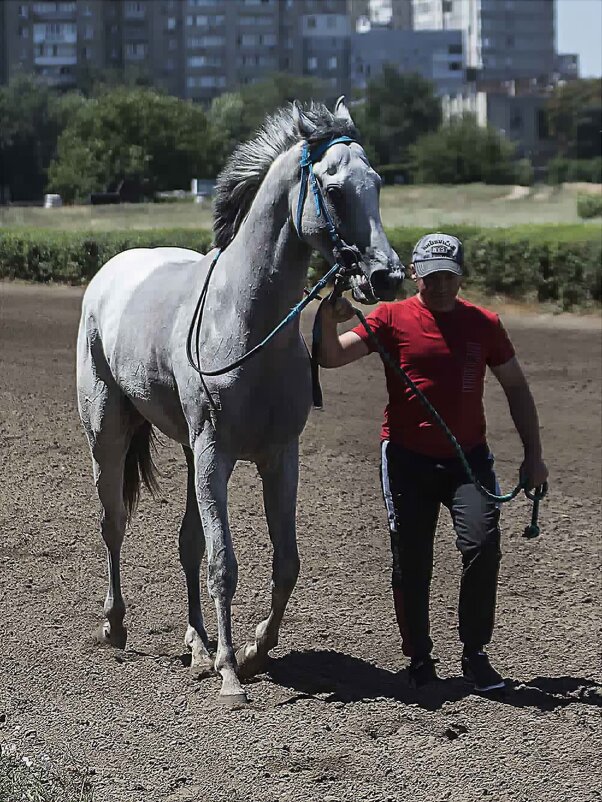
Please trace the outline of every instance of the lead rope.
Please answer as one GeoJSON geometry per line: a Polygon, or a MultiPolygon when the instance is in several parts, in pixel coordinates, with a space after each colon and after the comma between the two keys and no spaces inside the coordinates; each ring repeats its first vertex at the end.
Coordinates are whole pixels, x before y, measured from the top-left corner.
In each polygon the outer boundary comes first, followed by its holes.
{"type": "Polygon", "coordinates": [[[523,536],[529,538],[537,537],[541,532],[538,524],[539,504],[548,492],[547,482],[531,491],[527,490],[522,478],[513,490],[505,494],[499,494],[493,493],[483,486],[474,474],[463,449],[441,416],[403,368],[396,363],[369,326],[362,312],[354,306],[353,311],[365,330],[369,338],[374,344],[384,361],[403,381],[416,395],[431,417],[440,427],[452,445],[469,479],[481,495],[490,500],[500,504],[512,501],[522,490],[527,498],[533,502],[531,522],[524,530],[523,536]]]}

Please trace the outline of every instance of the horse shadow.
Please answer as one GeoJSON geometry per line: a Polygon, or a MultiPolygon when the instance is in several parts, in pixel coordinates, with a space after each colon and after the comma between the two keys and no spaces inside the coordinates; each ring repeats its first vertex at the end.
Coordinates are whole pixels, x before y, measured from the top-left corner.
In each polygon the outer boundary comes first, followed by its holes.
{"type": "MultiPolygon", "coordinates": [[[[447,678],[420,688],[413,688],[408,681],[407,669],[395,672],[381,668],[366,660],[333,650],[307,650],[291,652],[281,658],[271,658],[266,672],[268,679],[274,683],[298,691],[295,696],[279,703],[281,706],[320,694],[319,699],[327,703],[338,702],[346,703],[388,699],[415,705],[430,711],[438,710],[448,702],[455,702],[475,693],[461,677],[447,678]]],[[[559,677],[536,677],[527,681],[507,678],[505,690],[485,694],[492,701],[517,707],[534,707],[545,713],[577,702],[602,707],[602,685],[586,678],[563,676],[559,677]]]]}

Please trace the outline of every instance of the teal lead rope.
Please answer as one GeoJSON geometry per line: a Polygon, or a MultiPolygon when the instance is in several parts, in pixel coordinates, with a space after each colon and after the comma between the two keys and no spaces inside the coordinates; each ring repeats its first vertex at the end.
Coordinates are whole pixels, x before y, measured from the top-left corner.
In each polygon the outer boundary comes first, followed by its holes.
{"type": "Polygon", "coordinates": [[[520,480],[513,490],[505,494],[495,494],[485,488],[475,476],[461,446],[443,419],[402,367],[395,362],[371,329],[361,311],[353,306],[355,314],[366,331],[369,338],[374,344],[384,361],[403,381],[416,395],[431,417],[441,428],[452,445],[465,470],[468,477],[478,491],[486,498],[500,504],[512,501],[522,490],[528,499],[533,502],[531,522],[524,530],[523,536],[529,538],[537,537],[541,532],[538,524],[539,504],[541,499],[545,497],[548,488],[546,483],[532,491],[527,490],[524,480],[520,480]]]}

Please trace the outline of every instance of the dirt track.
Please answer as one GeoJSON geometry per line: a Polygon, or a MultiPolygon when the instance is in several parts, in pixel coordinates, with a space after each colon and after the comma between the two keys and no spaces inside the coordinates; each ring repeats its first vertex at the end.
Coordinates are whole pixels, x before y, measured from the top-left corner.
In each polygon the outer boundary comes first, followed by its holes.
{"type": "MultiPolygon", "coordinates": [[[[74,402],[74,345],[81,290],[0,284],[0,738],[36,760],[45,755],[62,765],[78,760],[93,768],[97,802],[242,802],[471,801],[588,802],[602,798],[600,651],[600,415],[601,346],[599,322],[510,317],[505,321],[516,343],[540,409],[552,490],[542,512],[542,538],[524,541],[527,507],[521,502],[504,511],[504,546],[496,637],[489,652],[510,681],[506,698],[491,700],[471,695],[459,677],[456,611],[459,563],[447,514],[440,521],[433,589],[433,628],[443,681],[437,689],[412,692],[407,684],[390,601],[388,540],[378,487],[378,429],[385,387],[377,357],[322,376],[327,409],[312,415],[303,437],[298,523],[302,571],[270,670],[249,688],[253,703],[243,711],[226,711],[217,702],[218,680],[191,681],[184,663],[185,589],[177,557],[177,532],[184,501],[184,467],[180,451],[168,444],[160,451],[161,497],[144,497],[125,544],[123,575],[130,638],[126,652],[102,650],[91,637],[101,618],[105,587],[104,551],[97,529],[98,513],[87,448],[74,402]]],[[[240,464],[231,482],[231,519],[241,573],[233,616],[237,640],[250,635],[268,603],[270,551],[254,469],[240,464]]],[[[488,386],[490,438],[503,488],[514,482],[520,449],[498,387],[488,386]]],[[[204,602],[208,628],[214,634],[212,609],[204,602]]]]}

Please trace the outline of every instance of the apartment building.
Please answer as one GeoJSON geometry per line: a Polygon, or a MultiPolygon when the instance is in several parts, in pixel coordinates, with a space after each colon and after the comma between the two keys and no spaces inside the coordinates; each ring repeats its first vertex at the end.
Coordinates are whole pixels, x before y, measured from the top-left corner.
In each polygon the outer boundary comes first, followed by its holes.
{"type": "Polygon", "coordinates": [[[360,33],[377,28],[387,28],[397,30],[412,30],[412,0],[348,0],[347,7],[351,22],[352,31],[360,33]]]}
{"type": "Polygon", "coordinates": [[[349,44],[350,26],[346,0],[1,0],[0,5],[0,80],[7,81],[18,70],[36,74],[54,86],[68,88],[78,85],[86,74],[108,69],[144,76],[150,83],[178,96],[206,102],[225,91],[259,80],[275,70],[317,76],[343,92],[349,89],[349,44]]]}
{"type": "Polygon", "coordinates": [[[544,82],[553,74],[555,62],[555,0],[413,0],[413,20],[415,30],[455,29],[463,31],[465,61],[469,77],[475,80],[480,87],[510,80],[532,79],[544,82]]]}
{"type": "Polygon", "coordinates": [[[398,72],[415,72],[434,83],[438,95],[460,92],[464,85],[463,40],[462,31],[424,30],[418,31],[375,28],[364,33],[354,34],[351,39],[351,81],[353,86],[361,89],[365,87],[370,79],[380,74],[385,64],[389,64],[397,68],[398,72]]]}

